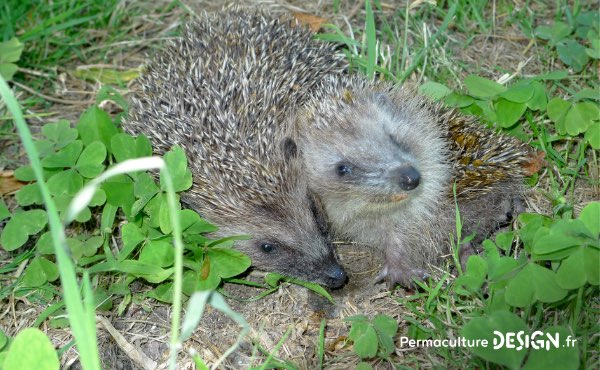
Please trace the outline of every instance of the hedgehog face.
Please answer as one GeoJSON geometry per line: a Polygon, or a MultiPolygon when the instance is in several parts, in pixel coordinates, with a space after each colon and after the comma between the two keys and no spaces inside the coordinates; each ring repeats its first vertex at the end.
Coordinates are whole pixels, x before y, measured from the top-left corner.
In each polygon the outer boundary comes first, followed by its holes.
{"type": "MultiPolygon", "coordinates": [[[[308,184],[302,159],[299,154],[296,142],[287,136],[279,139],[279,145],[272,145],[268,162],[265,158],[261,163],[266,163],[261,172],[254,168],[254,180],[248,184],[237,180],[247,175],[250,169],[246,168],[237,172],[230,171],[227,178],[229,193],[227,197],[206,196],[206,192],[194,189],[184,196],[192,208],[198,209],[205,217],[220,228],[215,236],[222,237],[233,235],[250,235],[253,239],[236,242],[235,247],[243,252],[251,258],[253,266],[264,271],[271,271],[336,288],[341,287],[346,281],[346,274],[338,262],[335,250],[329,240],[324,215],[319,202],[308,191],[308,184]]],[[[244,163],[251,163],[251,159],[246,159],[244,163]]],[[[206,184],[204,189],[212,184],[206,184]]],[[[214,172],[220,174],[224,171],[214,172]]]]}
{"type": "Polygon", "coordinates": [[[410,207],[431,197],[438,197],[445,188],[450,171],[446,162],[445,142],[435,120],[428,111],[419,106],[420,100],[406,100],[403,92],[399,90],[385,93],[363,91],[351,94],[351,98],[337,100],[335,107],[323,108],[317,104],[308,114],[300,115],[297,124],[300,137],[300,145],[309,175],[311,189],[323,197],[327,205],[328,212],[334,212],[337,207],[347,213],[344,217],[352,217],[351,213],[378,212],[385,211],[394,212],[399,209],[410,207]]]}
{"type": "Polygon", "coordinates": [[[286,200],[280,199],[279,203],[252,210],[252,217],[242,221],[238,220],[234,223],[225,219],[218,221],[221,226],[218,235],[227,235],[244,234],[251,235],[253,239],[236,242],[235,248],[243,252],[251,258],[253,266],[263,271],[273,271],[289,276],[321,284],[333,288],[339,288],[346,282],[347,278],[345,271],[339,263],[334,249],[324,230],[318,226],[317,215],[308,210],[309,201],[305,196],[306,204],[296,204],[291,197],[286,200]],[[234,230],[228,225],[236,225],[234,230]]]}
{"type": "MultiPolygon", "coordinates": [[[[288,244],[284,241],[275,241],[273,237],[268,239],[256,239],[251,247],[252,251],[243,250],[251,256],[254,266],[260,269],[276,271],[282,274],[318,283],[333,288],[339,288],[346,282],[347,276],[344,270],[337,260],[333,247],[329,244],[328,251],[317,260],[312,254],[298,248],[298,243],[288,244]]],[[[311,245],[319,244],[325,241],[318,238],[314,238],[315,240],[311,241],[311,245]]],[[[315,248],[311,246],[310,249],[315,248]]]]}

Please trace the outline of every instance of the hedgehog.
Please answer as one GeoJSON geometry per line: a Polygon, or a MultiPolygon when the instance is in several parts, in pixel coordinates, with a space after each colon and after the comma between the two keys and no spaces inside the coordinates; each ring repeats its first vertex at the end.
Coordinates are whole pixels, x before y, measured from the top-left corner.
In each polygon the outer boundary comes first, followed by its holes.
{"type": "Polygon", "coordinates": [[[151,60],[132,88],[129,112],[123,123],[125,131],[132,134],[143,134],[151,139],[156,154],[163,154],[176,144],[181,145],[189,159],[193,178],[193,188],[182,195],[182,202],[219,227],[214,237],[244,234],[252,239],[236,242],[235,247],[249,256],[254,267],[267,271],[273,271],[336,288],[344,285],[346,274],[326,233],[321,215],[316,213],[314,198],[309,191],[303,161],[292,137],[291,126],[283,124],[293,108],[300,106],[325,77],[339,75],[345,70],[341,56],[334,51],[332,45],[313,40],[311,31],[290,25],[289,21],[276,19],[262,11],[230,9],[215,13],[202,15],[186,26],[181,38],[173,40],[151,60]]]}
{"type": "Polygon", "coordinates": [[[387,280],[390,288],[397,283],[414,288],[414,279],[426,279],[430,266],[438,264],[441,256],[449,253],[451,236],[456,234],[456,204],[462,219],[462,235],[477,235],[465,249],[465,257],[471,253],[477,243],[522,210],[523,182],[531,156],[531,147],[515,139],[495,132],[475,120],[418,95],[413,89],[382,82],[372,82],[356,76],[328,78],[291,120],[290,126],[295,126],[295,137],[304,159],[311,190],[319,198],[335,238],[349,240],[382,250],[385,262],[375,281],[387,280]]]}

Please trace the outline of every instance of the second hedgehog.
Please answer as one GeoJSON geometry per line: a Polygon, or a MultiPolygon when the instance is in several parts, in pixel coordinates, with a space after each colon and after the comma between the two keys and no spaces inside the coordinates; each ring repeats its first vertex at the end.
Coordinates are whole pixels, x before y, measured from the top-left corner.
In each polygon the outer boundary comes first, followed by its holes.
{"type": "Polygon", "coordinates": [[[318,195],[336,236],[380,249],[385,256],[385,264],[377,280],[387,280],[389,284],[411,285],[412,279],[427,276],[429,265],[439,263],[441,255],[449,255],[451,234],[456,234],[454,188],[463,223],[462,236],[476,233],[475,245],[519,210],[526,167],[530,160],[531,148],[515,139],[495,133],[475,121],[418,96],[414,91],[384,83],[373,83],[357,77],[346,77],[326,80],[310,101],[294,119],[312,190],[318,195]]]}
{"type": "Polygon", "coordinates": [[[237,242],[236,247],[251,257],[253,265],[263,270],[274,271],[338,288],[345,282],[346,276],[327,237],[319,226],[319,218],[314,212],[302,161],[283,121],[293,106],[297,106],[325,76],[338,73],[344,68],[329,46],[313,41],[311,32],[290,26],[259,12],[228,11],[205,16],[187,28],[182,38],[172,42],[154,58],[140,78],[132,95],[129,114],[124,123],[126,131],[136,134],[143,133],[151,139],[158,154],[163,154],[175,144],[182,145],[189,159],[194,183],[191,191],[183,195],[182,200],[221,228],[215,236],[243,234],[251,235],[253,239],[237,242]]]}

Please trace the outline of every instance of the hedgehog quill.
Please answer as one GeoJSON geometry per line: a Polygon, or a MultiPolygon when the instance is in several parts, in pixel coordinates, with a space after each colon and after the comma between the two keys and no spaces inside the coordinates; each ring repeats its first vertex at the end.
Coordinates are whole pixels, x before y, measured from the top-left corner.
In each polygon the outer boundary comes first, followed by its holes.
{"type": "Polygon", "coordinates": [[[156,154],[163,154],[176,144],[183,147],[189,159],[194,181],[192,189],[182,196],[182,201],[219,227],[216,237],[243,234],[252,235],[252,240],[236,242],[236,247],[252,258],[253,265],[261,270],[274,271],[333,287],[344,285],[346,275],[315,211],[305,175],[304,165],[288,129],[283,123],[291,108],[301,103],[325,76],[339,74],[344,69],[340,57],[336,57],[329,45],[313,41],[309,31],[293,27],[261,12],[243,12],[239,10],[229,10],[210,15],[205,14],[187,27],[182,38],[173,41],[151,61],[138,80],[132,94],[129,114],[124,123],[125,131],[134,134],[142,133],[151,138],[156,154]]]}

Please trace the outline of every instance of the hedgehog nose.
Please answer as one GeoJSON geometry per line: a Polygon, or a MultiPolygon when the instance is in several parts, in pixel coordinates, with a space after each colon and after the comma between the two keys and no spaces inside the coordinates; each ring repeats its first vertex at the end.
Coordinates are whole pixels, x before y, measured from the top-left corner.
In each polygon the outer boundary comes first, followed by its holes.
{"type": "Polygon", "coordinates": [[[333,264],[326,268],[325,274],[330,280],[329,287],[333,288],[337,288],[341,287],[345,283],[347,279],[347,275],[343,268],[338,264],[333,264]]]}
{"type": "Polygon", "coordinates": [[[403,166],[398,171],[399,184],[402,189],[407,191],[415,189],[419,185],[420,181],[420,174],[414,167],[410,166],[403,166]]]}

